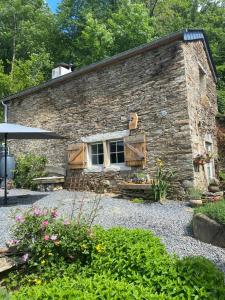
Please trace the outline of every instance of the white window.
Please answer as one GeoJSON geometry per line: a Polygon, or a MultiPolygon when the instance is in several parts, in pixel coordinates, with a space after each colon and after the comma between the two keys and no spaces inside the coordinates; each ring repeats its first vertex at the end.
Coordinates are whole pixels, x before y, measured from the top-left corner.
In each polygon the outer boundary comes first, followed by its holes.
{"type": "Polygon", "coordinates": [[[103,165],[104,161],[104,160],[103,143],[93,143],[95,144],[91,144],[91,164],[94,165],[103,165]]]}
{"type": "MultiPolygon", "coordinates": [[[[213,159],[209,159],[211,160],[209,161],[205,164],[205,170],[208,183],[211,179],[214,178],[214,164],[213,159]]],[[[212,154],[212,143],[208,142],[205,142],[205,145],[206,153],[211,154],[212,154]]]]}
{"type": "Polygon", "coordinates": [[[117,164],[124,163],[124,143],[121,139],[120,141],[111,141],[109,142],[110,158],[110,164],[117,164]]]}
{"type": "Polygon", "coordinates": [[[129,130],[125,130],[121,131],[118,131],[99,134],[94,135],[81,138],[82,142],[88,144],[87,151],[87,167],[85,168],[85,172],[100,172],[128,170],[132,170],[130,166],[125,165],[124,150],[124,138],[129,136],[129,130]]]}

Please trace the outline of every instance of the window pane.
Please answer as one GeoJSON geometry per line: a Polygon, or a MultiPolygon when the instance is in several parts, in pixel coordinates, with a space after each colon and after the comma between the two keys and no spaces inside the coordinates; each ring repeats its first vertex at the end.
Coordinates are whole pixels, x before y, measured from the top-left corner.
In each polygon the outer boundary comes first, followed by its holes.
{"type": "Polygon", "coordinates": [[[119,153],[117,155],[118,161],[116,162],[120,163],[123,163],[124,161],[124,152],[119,153]]]}
{"type": "Polygon", "coordinates": [[[116,152],[116,142],[111,142],[110,145],[110,152],[116,152]]]}
{"type": "Polygon", "coordinates": [[[123,152],[124,150],[124,145],[123,141],[118,141],[117,144],[117,152],[123,152]]]}
{"type": "Polygon", "coordinates": [[[92,154],[97,154],[97,144],[93,144],[92,146],[91,144],[91,150],[92,154]]]}
{"type": "Polygon", "coordinates": [[[92,163],[93,165],[97,165],[98,163],[98,156],[96,155],[92,155],[92,163]]]}
{"type": "Polygon", "coordinates": [[[117,153],[111,153],[110,156],[110,162],[113,163],[117,163],[116,154],[117,153]]]}
{"type": "Polygon", "coordinates": [[[103,144],[98,144],[98,154],[103,154],[103,144]]]}
{"type": "Polygon", "coordinates": [[[99,158],[99,164],[103,164],[104,159],[104,155],[102,154],[100,154],[98,158],[99,158]]]}

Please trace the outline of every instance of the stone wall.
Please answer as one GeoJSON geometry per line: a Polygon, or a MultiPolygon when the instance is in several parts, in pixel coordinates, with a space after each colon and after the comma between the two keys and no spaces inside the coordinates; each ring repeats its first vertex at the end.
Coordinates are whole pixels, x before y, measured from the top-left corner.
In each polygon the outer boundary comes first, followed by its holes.
{"type": "MultiPolygon", "coordinates": [[[[216,93],[216,85],[210,70],[206,55],[201,41],[195,41],[197,42],[187,43],[182,46],[184,50],[185,56],[186,79],[187,85],[187,96],[189,112],[189,121],[193,155],[193,159],[197,154],[205,153],[205,142],[211,142],[213,147],[213,154],[216,159],[217,155],[216,125],[215,116],[217,112],[216,93]]],[[[196,172],[193,167],[194,175],[194,186],[204,190],[208,184],[206,177],[206,165],[198,167],[200,171],[196,172]]],[[[215,158],[213,162],[215,168],[215,158]]]]}
{"type": "Polygon", "coordinates": [[[217,124],[217,132],[218,150],[218,158],[219,170],[225,172],[225,116],[219,116],[216,118],[217,124]]]}
{"type": "MultiPolygon", "coordinates": [[[[128,58],[94,71],[74,77],[66,82],[50,87],[29,95],[11,101],[9,111],[9,121],[31,126],[39,127],[55,131],[60,134],[68,136],[68,140],[52,141],[17,141],[11,144],[12,151],[15,155],[19,153],[30,152],[46,154],[49,160],[49,164],[67,167],[67,146],[72,143],[80,142],[82,137],[96,134],[128,129],[128,118],[130,112],[136,112],[139,117],[138,129],[132,131],[132,134],[145,132],[147,139],[147,164],[144,171],[153,177],[155,170],[155,159],[160,158],[165,161],[166,166],[174,169],[177,174],[175,186],[179,189],[180,196],[184,193],[184,187],[194,182],[194,176],[192,159],[193,141],[190,134],[195,134],[193,130],[194,116],[192,110],[198,111],[194,104],[195,98],[191,99],[190,94],[195,86],[187,88],[186,83],[196,79],[191,79],[191,63],[188,57],[198,43],[190,43],[190,47],[184,46],[182,42],[175,42],[165,46],[128,58]],[[191,102],[188,106],[187,93],[191,102]],[[188,72],[187,77],[184,71],[188,72]],[[187,109],[191,110],[190,115],[187,109]]],[[[116,191],[119,182],[132,171],[115,172],[84,173],[83,177],[92,190],[98,185],[99,181],[105,181],[108,189],[116,191]]],[[[68,176],[78,176],[80,171],[68,172],[68,176]]],[[[214,89],[212,89],[210,97],[214,97],[214,89]]],[[[197,133],[194,138],[198,139],[197,133]]]]}

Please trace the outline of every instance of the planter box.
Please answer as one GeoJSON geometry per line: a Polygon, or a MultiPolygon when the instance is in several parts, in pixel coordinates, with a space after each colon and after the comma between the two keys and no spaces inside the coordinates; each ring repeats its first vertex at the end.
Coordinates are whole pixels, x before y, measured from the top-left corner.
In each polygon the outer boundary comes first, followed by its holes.
{"type": "Polygon", "coordinates": [[[131,190],[148,190],[150,188],[151,184],[141,184],[127,183],[123,183],[118,186],[122,189],[131,190]]]}
{"type": "Polygon", "coordinates": [[[203,214],[195,214],[193,218],[193,232],[195,236],[195,237],[204,242],[212,244],[221,247],[225,248],[225,226],[220,224],[203,214]]]}

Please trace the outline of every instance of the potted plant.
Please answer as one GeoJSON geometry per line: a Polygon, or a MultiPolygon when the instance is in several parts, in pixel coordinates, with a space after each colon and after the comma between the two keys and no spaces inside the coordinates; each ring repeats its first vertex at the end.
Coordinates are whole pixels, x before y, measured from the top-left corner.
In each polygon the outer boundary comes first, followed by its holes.
{"type": "Polygon", "coordinates": [[[148,175],[144,173],[136,173],[132,174],[128,180],[128,182],[136,184],[144,184],[149,182],[149,175],[148,175]]]}
{"type": "Polygon", "coordinates": [[[196,188],[193,187],[188,189],[189,202],[192,207],[201,206],[203,204],[202,197],[202,191],[196,188]]]}
{"type": "Polygon", "coordinates": [[[210,192],[215,193],[220,191],[220,186],[219,188],[220,183],[218,179],[214,178],[212,179],[211,179],[209,184],[208,189],[210,192]]]}

